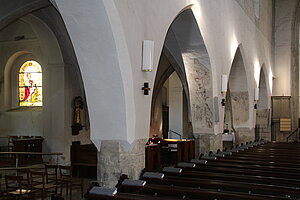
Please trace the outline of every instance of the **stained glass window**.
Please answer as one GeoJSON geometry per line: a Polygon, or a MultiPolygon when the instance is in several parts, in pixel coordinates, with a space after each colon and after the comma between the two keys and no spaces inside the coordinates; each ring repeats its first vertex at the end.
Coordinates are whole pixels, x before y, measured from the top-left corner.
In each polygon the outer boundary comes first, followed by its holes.
{"type": "Polygon", "coordinates": [[[43,105],[42,90],[42,69],[39,63],[35,61],[26,61],[21,67],[19,71],[19,106],[41,106],[43,105]]]}

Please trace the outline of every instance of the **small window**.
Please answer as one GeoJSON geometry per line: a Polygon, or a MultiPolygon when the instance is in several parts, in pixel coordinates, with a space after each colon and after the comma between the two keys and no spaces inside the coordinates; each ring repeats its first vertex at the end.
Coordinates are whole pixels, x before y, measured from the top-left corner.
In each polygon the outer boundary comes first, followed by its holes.
{"type": "Polygon", "coordinates": [[[26,61],[21,67],[19,71],[19,79],[18,77],[19,83],[19,106],[23,107],[24,106],[42,106],[43,104],[42,91],[42,69],[39,63],[35,61],[26,61]]]}

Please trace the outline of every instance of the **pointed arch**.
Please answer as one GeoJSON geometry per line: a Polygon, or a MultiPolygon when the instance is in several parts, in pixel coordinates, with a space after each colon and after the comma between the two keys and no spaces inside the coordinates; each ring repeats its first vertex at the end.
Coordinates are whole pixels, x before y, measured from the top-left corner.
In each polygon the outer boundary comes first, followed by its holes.
{"type": "Polygon", "coordinates": [[[235,133],[235,139],[236,143],[239,143],[253,140],[254,135],[251,131],[248,126],[250,101],[249,100],[249,90],[247,74],[247,70],[245,66],[245,62],[244,58],[245,58],[242,46],[242,44],[240,44],[237,49],[231,66],[228,80],[227,103],[231,105],[228,107],[232,110],[230,112],[231,114],[232,128],[235,133]]]}
{"type": "Polygon", "coordinates": [[[228,84],[228,88],[230,93],[231,99],[233,118],[233,126],[235,127],[242,126],[246,123],[248,122],[249,116],[249,97],[247,79],[247,75],[246,73],[244,60],[241,51],[241,50],[239,46],[234,57],[230,71],[229,75],[228,84]]]}
{"type": "Polygon", "coordinates": [[[268,98],[270,93],[270,90],[267,77],[265,64],[263,64],[260,71],[260,75],[258,89],[259,87],[259,98],[257,102],[256,116],[255,133],[255,139],[260,139],[271,140],[270,116],[270,98],[268,98]]]}
{"type": "MultiPolygon", "coordinates": [[[[186,97],[186,101],[188,112],[188,119],[190,132],[189,136],[197,138],[204,137],[200,140],[210,141],[214,132],[212,85],[212,76],[210,60],[206,46],[196,19],[190,6],[182,10],[176,17],[170,26],[166,35],[162,53],[156,75],[152,99],[151,118],[151,127],[155,116],[157,116],[155,110],[156,100],[161,87],[170,74],[175,71],[178,75],[182,83],[184,97],[186,97]],[[162,59],[168,59],[169,63],[168,66],[161,66],[162,59]]],[[[221,145],[221,138],[218,145],[218,140],[214,139],[215,143],[211,146],[209,142],[206,144],[208,148],[218,148],[212,146],[217,144],[219,149],[221,145]]]]}

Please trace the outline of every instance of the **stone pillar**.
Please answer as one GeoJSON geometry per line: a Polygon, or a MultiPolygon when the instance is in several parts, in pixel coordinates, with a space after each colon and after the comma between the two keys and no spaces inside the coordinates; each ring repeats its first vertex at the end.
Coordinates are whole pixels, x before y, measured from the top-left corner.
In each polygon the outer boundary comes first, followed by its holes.
{"type": "Polygon", "coordinates": [[[114,140],[106,140],[101,142],[100,150],[98,154],[97,179],[102,186],[111,188],[115,186],[121,174],[127,174],[130,178],[134,179],[138,179],[140,175],[141,170],[145,167],[145,145],[148,139],[139,139],[130,144],[126,141],[114,140]]]}
{"type": "Polygon", "coordinates": [[[266,140],[271,141],[271,128],[270,126],[268,127],[263,128],[265,127],[261,128],[260,128],[259,132],[260,134],[260,138],[266,140]]]}
{"type": "Polygon", "coordinates": [[[256,140],[255,139],[255,130],[253,129],[251,129],[247,127],[238,127],[240,128],[235,128],[236,132],[235,133],[235,144],[239,144],[239,146],[242,143],[246,144],[245,143],[247,142],[256,140]]]}
{"type": "Polygon", "coordinates": [[[196,158],[202,153],[207,153],[210,151],[216,151],[219,149],[223,149],[222,139],[222,135],[221,133],[216,135],[216,134],[211,133],[201,134],[197,134],[193,133],[196,137],[195,141],[196,147],[196,158]]]}
{"type": "Polygon", "coordinates": [[[261,109],[256,111],[256,134],[258,135],[259,139],[262,139],[271,141],[271,126],[269,124],[269,109],[261,109]]]}

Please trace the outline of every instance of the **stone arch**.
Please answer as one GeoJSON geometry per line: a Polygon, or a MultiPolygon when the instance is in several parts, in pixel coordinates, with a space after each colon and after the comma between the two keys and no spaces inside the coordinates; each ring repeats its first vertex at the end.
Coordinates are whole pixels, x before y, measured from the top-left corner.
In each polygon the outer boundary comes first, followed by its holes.
{"type": "MultiPolygon", "coordinates": [[[[88,129],[84,129],[79,137],[71,137],[72,113],[72,103],[75,96],[81,96],[85,99],[85,94],[82,80],[74,50],[64,24],[59,13],[48,1],[41,1],[36,0],[34,5],[29,1],[19,1],[20,4],[8,3],[10,5],[6,9],[7,16],[0,15],[0,37],[5,37],[5,33],[15,28],[17,34],[24,32],[19,31],[18,26],[24,24],[31,29],[30,33],[32,37],[27,37],[26,32],[20,40],[14,41],[14,38],[10,39],[12,44],[11,47],[2,58],[1,62],[5,67],[2,72],[4,77],[4,93],[8,94],[11,87],[11,76],[14,72],[16,67],[24,60],[33,59],[37,61],[42,65],[45,84],[44,85],[44,105],[42,110],[36,110],[29,112],[17,112],[13,109],[3,114],[1,123],[5,123],[5,119],[10,121],[14,118],[16,126],[20,123],[20,119],[30,119],[32,126],[28,126],[27,130],[16,130],[8,131],[7,134],[12,134],[41,135],[45,138],[44,151],[56,151],[63,152],[64,156],[60,162],[70,162],[70,155],[69,151],[72,140],[79,140],[83,143],[91,143],[88,129]],[[63,136],[64,140],[58,140],[56,139],[63,136]]],[[[5,109],[16,107],[11,104],[12,96],[8,95],[4,97],[5,109]]],[[[88,114],[84,112],[83,123],[89,128],[88,114]]],[[[11,35],[15,37],[19,35],[11,35]]]]}
{"type": "Polygon", "coordinates": [[[27,0],[13,1],[5,0],[5,3],[3,0],[2,4],[6,6],[2,6],[0,9],[1,16],[0,14],[0,30],[4,28],[8,25],[12,23],[16,20],[28,14],[37,10],[51,6],[51,3],[47,0],[31,0],[33,1],[27,0]]]}
{"type": "Polygon", "coordinates": [[[31,53],[27,51],[20,51],[15,53],[9,57],[5,65],[4,70],[4,87],[4,95],[5,93],[4,100],[4,110],[7,110],[13,107],[12,104],[12,93],[11,86],[12,88],[11,81],[12,77],[13,65],[17,59],[24,55],[29,54],[31,53]]]}
{"type": "Polygon", "coordinates": [[[267,79],[265,65],[262,65],[260,72],[259,84],[258,89],[259,87],[259,98],[257,102],[256,116],[255,135],[255,139],[261,139],[270,140],[271,138],[270,119],[269,120],[270,114],[270,110],[269,108],[270,100],[268,97],[269,92],[268,81],[267,79]]]}
{"type": "Polygon", "coordinates": [[[240,143],[250,141],[254,139],[254,135],[251,131],[248,126],[249,114],[249,106],[250,106],[249,102],[248,81],[245,64],[243,53],[242,45],[239,45],[236,51],[231,67],[228,80],[227,100],[225,101],[230,105],[232,122],[232,128],[235,134],[235,142],[240,143]]]}
{"type": "Polygon", "coordinates": [[[169,90],[170,80],[180,88],[182,96],[181,100],[186,102],[181,102],[182,112],[185,113],[185,120],[183,119],[182,123],[182,130],[178,130],[171,129],[169,130],[175,131],[180,134],[182,138],[189,138],[192,136],[188,134],[188,130],[183,130],[185,128],[189,128],[187,127],[188,121],[188,117],[189,109],[187,103],[187,82],[185,74],[181,73],[182,68],[180,68],[172,55],[167,48],[164,47],[161,55],[156,76],[153,92],[151,106],[150,136],[156,134],[160,137],[169,138],[168,133],[169,129],[165,130],[166,123],[162,123],[169,118],[165,115],[168,114],[169,109],[168,105],[169,95],[169,90]],[[166,82],[168,83],[166,88],[166,82]],[[182,105],[184,103],[186,105],[182,105]]]}
{"type": "MultiPolygon", "coordinates": [[[[221,144],[221,139],[216,141],[212,144],[215,139],[213,121],[213,117],[212,76],[210,60],[206,46],[193,12],[190,8],[186,8],[176,17],[170,26],[165,38],[163,54],[171,60],[171,64],[174,71],[176,71],[182,82],[183,88],[187,97],[188,119],[192,126],[193,137],[199,139],[200,143],[200,147],[204,147],[200,151],[216,148],[220,148],[219,141],[221,144]]],[[[158,74],[162,72],[158,66],[154,88],[156,88],[156,83],[161,82],[158,74]]],[[[155,102],[156,95],[154,90],[152,102],[155,102]]]]}

